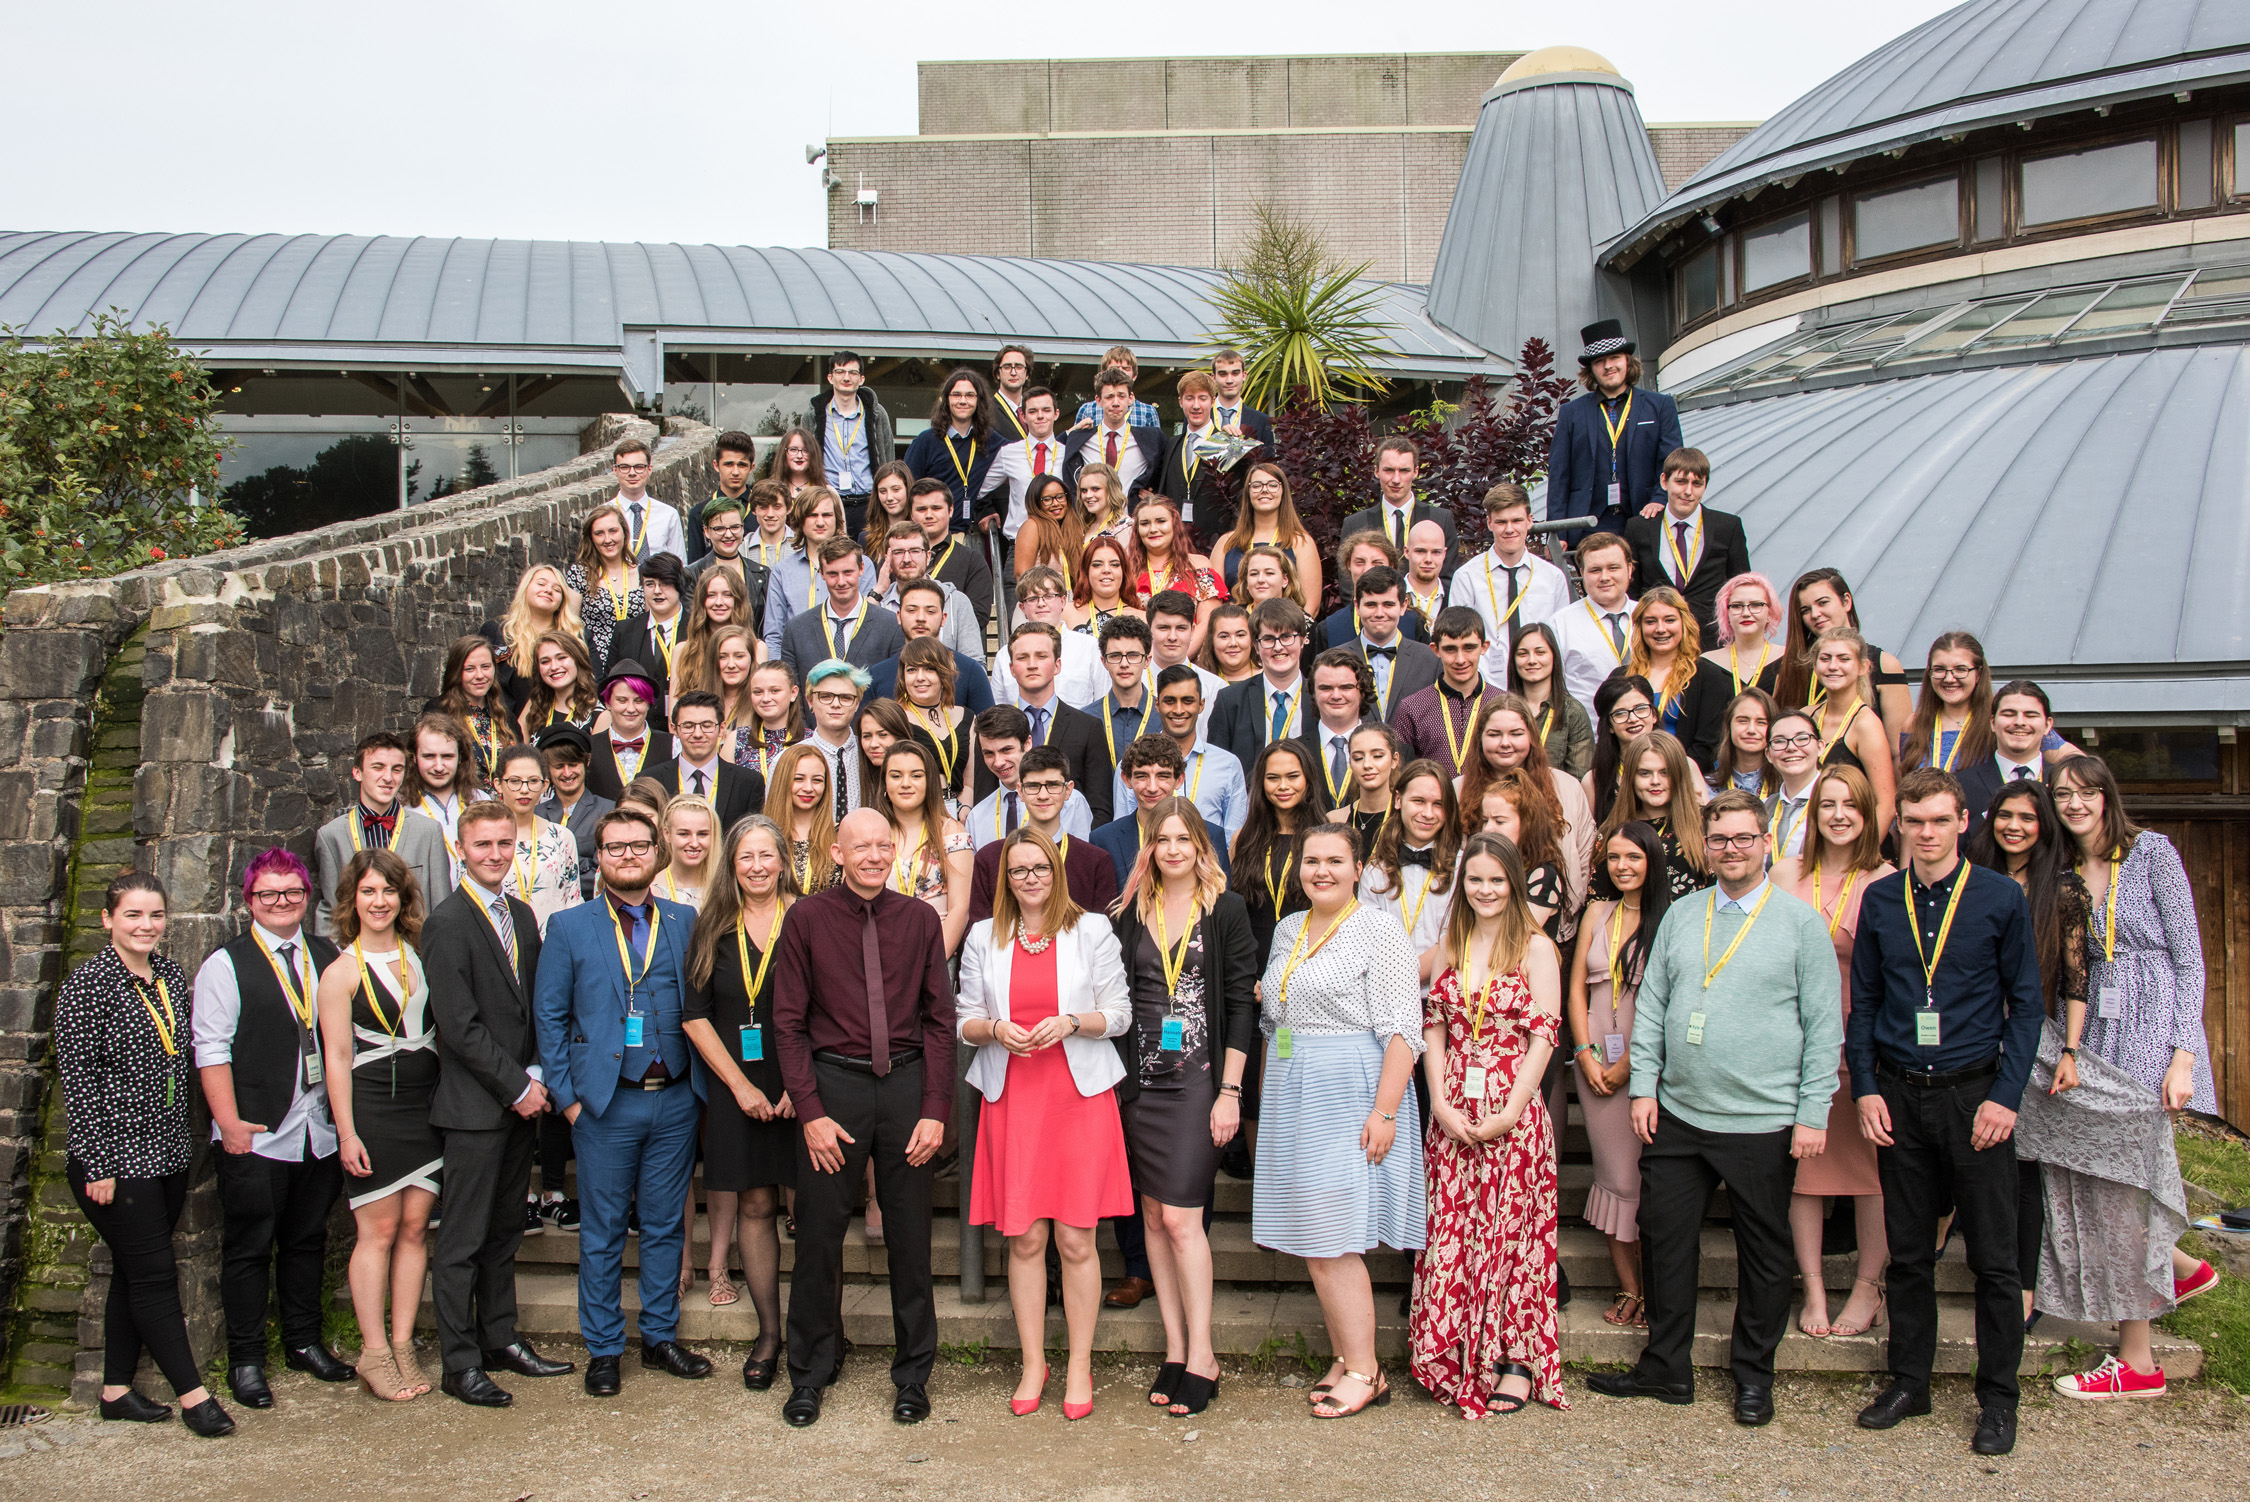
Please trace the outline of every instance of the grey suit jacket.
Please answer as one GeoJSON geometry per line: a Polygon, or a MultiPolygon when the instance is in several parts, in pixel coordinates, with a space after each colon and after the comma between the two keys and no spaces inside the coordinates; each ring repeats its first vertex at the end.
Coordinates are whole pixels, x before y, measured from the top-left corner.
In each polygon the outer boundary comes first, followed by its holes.
{"type": "MultiPolygon", "coordinates": [[[[1388,724],[1406,697],[1436,683],[1442,674],[1442,662],[1430,647],[1402,637],[1397,640],[1397,651],[1390,676],[1389,692],[1375,715],[1388,724]]],[[[1364,656],[1364,639],[1356,636],[1344,644],[1358,655],[1364,656]]]]}
{"type": "Polygon", "coordinates": [[[423,927],[421,955],[430,986],[430,1009],[437,1026],[441,1072],[429,1117],[433,1126],[461,1130],[491,1130],[507,1124],[512,1106],[530,1084],[526,1065],[539,1061],[531,998],[541,942],[534,910],[513,896],[506,898],[516,939],[517,963],[511,967],[502,940],[465,886],[439,905],[423,927]]]}
{"type": "MultiPolygon", "coordinates": [[[[847,645],[843,656],[851,663],[864,669],[900,653],[906,640],[893,612],[869,601],[865,617],[847,645]]],[[[832,656],[823,628],[824,606],[798,612],[781,632],[780,656],[802,684],[809,669],[832,656]]]]}
{"type": "MultiPolygon", "coordinates": [[[[431,912],[453,892],[452,864],[442,828],[428,816],[412,810],[400,810],[391,849],[410,867],[420,884],[424,913],[431,912]]],[[[321,827],[316,836],[314,931],[322,937],[333,937],[331,908],[337,884],[353,855],[349,806],[345,812],[321,827]]]]}

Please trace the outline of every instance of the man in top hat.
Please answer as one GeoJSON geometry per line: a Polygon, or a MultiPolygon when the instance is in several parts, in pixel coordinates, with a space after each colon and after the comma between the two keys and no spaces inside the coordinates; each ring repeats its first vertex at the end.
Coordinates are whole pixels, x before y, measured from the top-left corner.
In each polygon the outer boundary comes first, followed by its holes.
{"type": "Polygon", "coordinates": [[[1562,406],[1551,440],[1546,497],[1546,519],[1595,516],[1602,531],[1621,531],[1627,515],[1654,515],[1665,503],[1659,479],[1663,458],[1684,445],[1677,407],[1671,398],[1642,387],[1643,367],[1617,319],[1604,319],[1584,327],[1578,380],[1585,393],[1562,406]]]}

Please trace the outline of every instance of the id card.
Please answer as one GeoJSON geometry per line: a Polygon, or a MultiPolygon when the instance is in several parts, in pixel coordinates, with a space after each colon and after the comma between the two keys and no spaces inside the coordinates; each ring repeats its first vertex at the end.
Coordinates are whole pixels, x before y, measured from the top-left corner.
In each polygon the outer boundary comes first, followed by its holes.
{"type": "Polygon", "coordinates": [[[1626,1049],[1625,1035],[1621,1033],[1608,1033],[1603,1036],[1603,1059],[1605,1064],[1614,1064],[1624,1057],[1626,1049]]]}
{"type": "Polygon", "coordinates": [[[1686,1036],[1686,1043],[1699,1046],[1704,1042],[1704,1032],[1708,1015],[1702,1011],[1690,1012],[1686,1036]]]}
{"type": "Polygon", "coordinates": [[[324,1081],[325,1069],[321,1054],[315,1050],[309,1050],[302,1054],[304,1082],[308,1089],[321,1086],[324,1081]]]}
{"type": "Polygon", "coordinates": [[[740,1051],[742,1062],[757,1062],[763,1060],[763,1044],[762,1031],[754,1025],[745,1025],[740,1028],[740,1051]]]}
{"type": "Polygon", "coordinates": [[[629,1013],[625,1019],[624,1038],[625,1046],[629,1048],[638,1048],[644,1046],[644,1017],[638,1014],[629,1013]]]}
{"type": "Polygon", "coordinates": [[[1164,1052],[1177,1053],[1184,1050],[1184,1024],[1181,1018],[1167,1017],[1162,1024],[1160,1047],[1164,1052]]]}
{"type": "Polygon", "coordinates": [[[2124,1004],[2122,987],[2112,984],[2100,987],[2097,1002],[2097,1017],[2106,1021],[2116,1020],[2122,1015],[2124,1004]]]}
{"type": "Polygon", "coordinates": [[[1621,483],[1612,481],[1607,487],[1607,506],[1613,509],[1621,509],[1623,502],[1622,494],[1623,488],[1621,483]]]}
{"type": "Polygon", "coordinates": [[[1285,1061],[1293,1058],[1293,1038],[1291,1029],[1285,1024],[1276,1029],[1275,1042],[1277,1058],[1285,1061]]]}
{"type": "Polygon", "coordinates": [[[1941,1045],[1940,1013],[1925,1009],[1916,1011],[1917,1044],[1922,1047],[1933,1048],[1941,1045]]]}
{"type": "Polygon", "coordinates": [[[1487,1079],[1487,1069],[1479,1064],[1465,1067],[1463,1081],[1464,1102],[1481,1106],[1485,1103],[1487,1079]]]}

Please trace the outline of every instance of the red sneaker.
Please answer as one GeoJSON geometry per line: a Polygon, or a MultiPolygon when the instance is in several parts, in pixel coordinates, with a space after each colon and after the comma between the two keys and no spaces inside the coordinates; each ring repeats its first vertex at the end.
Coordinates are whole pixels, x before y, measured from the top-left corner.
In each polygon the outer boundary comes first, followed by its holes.
{"type": "Polygon", "coordinates": [[[2185,1279],[2175,1278],[2175,1303],[2180,1304],[2217,1286],[2220,1276],[2216,1268],[2208,1262],[2198,1262],[2196,1270],[2185,1279]]]}
{"type": "Polygon", "coordinates": [[[2053,1384],[2056,1390],[2066,1397],[2085,1400],[2103,1400],[2127,1398],[2150,1398],[2164,1396],[2167,1390],[2165,1378],[2161,1368],[2148,1375],[2141,1375],[2111,1355],[2091,1371],[2058,1377],[2053,1384]]]}

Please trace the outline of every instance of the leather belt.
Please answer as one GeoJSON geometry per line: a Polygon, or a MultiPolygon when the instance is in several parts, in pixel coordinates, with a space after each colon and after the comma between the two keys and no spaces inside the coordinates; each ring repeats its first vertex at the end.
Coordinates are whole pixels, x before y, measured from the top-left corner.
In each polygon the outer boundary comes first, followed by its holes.
{"type": "Polygon", "coordinates": [[[1991,1079],[1997,1072],[1997,1058],[1965,1070],[1942,1074],[1912,1071],[1879,1058],[1876,1066],[1879,1074],[1892,1078],[1902,1084],[1922,1089],[1946,1089],[1991,1079]]]}
{"type": "MultiPolygon", "coordinates": [[[[811,1056],[816,1063],[826,1064],[864,1074],[873,1075],[875,1071],[872,1058],[852,1056],[829,1050],[815,1050],[811,1056]]],[[[919,1047],[893,1049],[890,1058],[893,1074],[904,1064],[921,1061],[923,1050],[919,1047]]]]}
{"type": "Polygon", "coordinates": [[[689,1077],[685,1073],[653,1079],[632,1079],[620,1076],[618,1087],[644,1091],[660,1091],[682,1083],[689,1077]]]}

